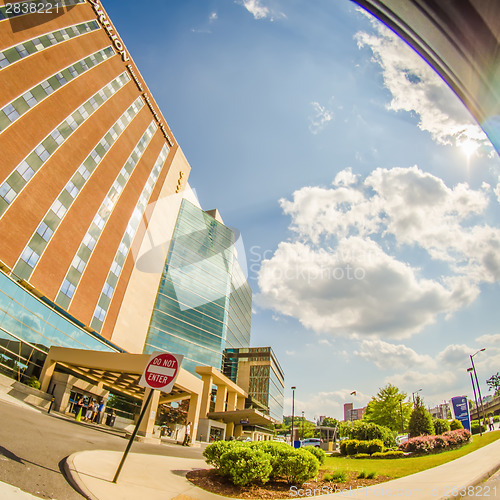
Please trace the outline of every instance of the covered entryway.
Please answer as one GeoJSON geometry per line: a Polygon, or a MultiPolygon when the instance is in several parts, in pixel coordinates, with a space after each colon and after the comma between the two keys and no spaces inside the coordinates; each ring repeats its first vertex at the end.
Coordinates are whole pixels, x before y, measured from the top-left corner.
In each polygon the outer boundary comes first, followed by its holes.
{"type": "MultiPolygon", "coordinates": [[[[68,376],[62,377],[56,371],[57,366],[63,367],[79,380],[79,384],[88,384],[87,390],[103,396],[108,390],[120,394],[125,394],[145,402],[149,390],[137,385],[151,355],[107,352],[57,347],[50,347],[40,376],[41,390],[45,392],[52,392],[55,398],[55,408],[64,410],[67,406],[74,381],[68,376]]],[[[196,436],[198,424],[203,384],[201,380],[194,375],[181,368],[171,393],[165,394],[155,390],[147,413],[137,433],[144,438],[153,438],[153,428],[159,404],[189,399],[190,403],[187,417],[187,421],[192,422],[192,435],[196,436]]]]}

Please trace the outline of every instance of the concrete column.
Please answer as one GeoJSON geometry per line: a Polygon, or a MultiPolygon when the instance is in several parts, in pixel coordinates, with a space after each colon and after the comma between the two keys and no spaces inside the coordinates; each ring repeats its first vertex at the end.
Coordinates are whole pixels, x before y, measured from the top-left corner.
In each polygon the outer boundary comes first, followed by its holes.
{"type": "Polygon", "coordinates": [[[40,382],[41,386],[40,390],[44,392],[48,392],[49,385],[54,372],[57,363],[47,356],[42,369],[40,376],[40,382]]]}
{"type": "Polygon", "coordinates": [[[202,391],[200,408],[199,413],[199,418],[207,418],[207,413],[209,412],[211,395],[213,383],[213,377],[210,375],[202,375],[203,388],[202,391]]]}
{"type": "Polygon", "coordinates": [[[234,436],[234,426],[235,428],[234,422],[228,422],[226,425],[226,438],[232,436],[234,436]]]}
{"type": "Polygon", "coordinates": [[[227,406],[226,411],[233,411],[237,409],[237,393],[234,391],[229,391],[228,393],[227,402],[227,406]]]}
{"type": "Polygon", "coordinates": [[[242,434],[242,425],[240,424],[236,424],[234,427],[234,434],[235,438],[240,437],[242,434]]]}
{"type": "Polygon", "coordinates": [[[237,396],[237,400],[236,407],[238,410],[244,409],[245,405],[245,398],[242,396],[237,396]]]}
{"type": "Polygon", "coordinates": [[[191,422],[191,443],[195,441],[197,436],[199,419],[200,415],[201,399],[198,394],[191,394],[188,413],[187,418],[187,422],[191,422]]]}
{"type": "MultiPolygon", "coordinates": [[[[160,391],[153,390],[153,395],[149,404],[143,419],[139,427],[138,431],[138,435],[150,438],[154,437],[153,434],[153,430],[154,424],[156,417],[160,395],[160,391]]],[[[149,393],[152,389],[146,389],[143,399],[141,410],[141,412],[143,408],[149,393]]]]}
{"type": "Polygon", "coordinates": [[[228,387],[224,384],[218,386],[217,389],[215,405],[215,411],[218,412],[222,412],[226,411],[226,400],[228,387]]]}

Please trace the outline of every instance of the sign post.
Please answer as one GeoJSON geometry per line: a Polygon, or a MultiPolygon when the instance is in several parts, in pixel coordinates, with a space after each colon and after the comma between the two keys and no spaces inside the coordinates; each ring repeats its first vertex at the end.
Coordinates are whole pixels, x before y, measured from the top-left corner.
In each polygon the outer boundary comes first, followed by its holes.
{"type": "Polygon", "coordinates": [[[154,352],[151,356],[141,377],[138,385],[151,389],[141,411],[139,418],[125,450],[112,482],[116,483],[141,423],[152,399],[153,390],[159,390],[167,393],[171,392],[179,371],[181,363],[183,359],[183,355],[160,352],[154,352]]]}

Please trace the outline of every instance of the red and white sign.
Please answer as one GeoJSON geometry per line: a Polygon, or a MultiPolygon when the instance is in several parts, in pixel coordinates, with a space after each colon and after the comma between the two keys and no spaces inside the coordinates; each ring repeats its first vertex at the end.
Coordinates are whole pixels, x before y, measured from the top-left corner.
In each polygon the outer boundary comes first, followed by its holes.
{"type": "Polygon", "coordinates": [[[141,386],[165,392],[171,392],[180,369],[181,363],[183,359],[183,355],[160,352],[154,352],[151,356],[141,377],[139,384],[141,386]]]}

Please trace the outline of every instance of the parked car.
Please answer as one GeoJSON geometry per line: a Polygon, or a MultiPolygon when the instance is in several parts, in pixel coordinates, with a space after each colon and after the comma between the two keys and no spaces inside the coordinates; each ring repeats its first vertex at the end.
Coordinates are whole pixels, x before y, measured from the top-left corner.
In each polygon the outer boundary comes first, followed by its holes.
{"type": "Polygon", "coordinates": [[[321,439],[317,438],[309,438],[301,441],[301,446],[311,446],[320,447],[321,445],[321,439]]]}
{"type": "Polygon", "coordinates": [[[398,445],[404,442],[408,441],[409,437],[408,434],[403,434],[405,435],[399,435],[396,437],[396,441],[398,445]]]}
{"type": "Polygon", "coordinates": [[[246,436],[240,436],[236,438],[237,441],[248,442],[252,441],[250,437],[246,436]]]}

